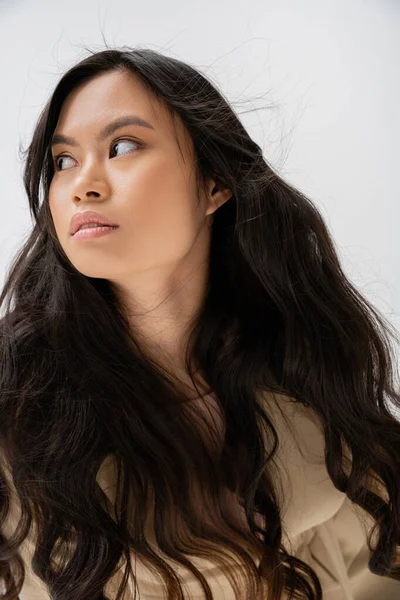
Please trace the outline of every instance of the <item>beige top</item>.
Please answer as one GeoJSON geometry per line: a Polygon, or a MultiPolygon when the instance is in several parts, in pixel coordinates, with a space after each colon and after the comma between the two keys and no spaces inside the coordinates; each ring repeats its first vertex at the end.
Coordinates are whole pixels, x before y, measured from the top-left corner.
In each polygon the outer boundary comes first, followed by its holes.
{"type": "MultiPolygon", "coordinates": [[[[324,460],[324,438],[321,425],[311,408],[289,402],[282,396],[278,396],[279,404],[275,404],[265,393],[262,397],[269,401],[267,410],[276,427],[280,442],[274,461],[284,477],[284,498],[280,498],[282,509],[284,537],[293,553],[313,567],[321,581],[324,600],[400,600],[400,582],[373,574],[368,569],[369,553],[366,542],[367,533],[364,522],[373,523],[369,515],[335,488],[326,470],[324,460]]],[[[51,600],[43,582],[31,571],[31,558],[34,544],[28,538],[21,549],[21,554],[26,566],[25,582],[19,600],[51,600]]],[[[234,600],[233,590],[229,582],[216,566],[203,559],[191,560],[201,569],[209,584],[216,600],[234,600]]],[[[140,561],[133,560],[133,565],[136,570],[140,600],[159,600],[164,598],[161,585],[140,561]]],[[[168,561],[183,578],[185,585],[185,599],[200,600],[205,598],[199,583],[180,565],[168,559],[168,561]]],[[[98,481],[109,496],[112,486],[112,462],[108,462],[99,472],[98,481]]],[[[119,580],[117,574],[107,586],[105,592],[111,598],[115,598],[119,580]]],[[[18,519],[16,509],[15,516],[2,527],[7,536],[14,530],[18,519]]],[[[135,592],[132,588],[124,600],[133,600],[135,592]]]]}

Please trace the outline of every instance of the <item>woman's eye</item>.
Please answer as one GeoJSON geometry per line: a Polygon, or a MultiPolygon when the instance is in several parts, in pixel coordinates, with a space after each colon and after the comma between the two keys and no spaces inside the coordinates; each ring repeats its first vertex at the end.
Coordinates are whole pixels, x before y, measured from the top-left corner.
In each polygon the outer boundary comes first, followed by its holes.
{"type": "Polygon", "coordinates": [[[66,155],[60,155],[56,157],[55,156],[54,163],[55,169],[58,171],[63,170],[65,170],[59,167],[60,162],[58,161],[65,159],[70,159],[72,158],[66,155]]]}
{"type": "MultiPolygon", "coordinates": [[[[120,147],[124,148],[124,145],[138,146],[138,143],[131,140],[120,140],[112,144],[111,148],[120,147]]],[[[126,154],[128,152],[121,152],[122,154],[126,154]]]]}
{"type": "MultiPolygon", "coordinates": [[[[111,145],[111,149],[117,148],[117,154],[120,149],[119,155],[120,154],[125,154],[129,153],[129,146],[134,146],[138,147],[140,146],[139,142],[134,141],[125,139],[126,140],[119,140],[111,145]],[[124,149],[128,146],[128,150],[124,149]],[[121,146],[121,151],[120,148],[121,146]]],[[[65,155],[59,155],[54,158],[54,166],[57,171],[66,170],[60,166],[60,160],[71,159],[72,161],[72,157],[65,155]]],[[[114,154],[114,152],[111,153],[114,154]]]]}

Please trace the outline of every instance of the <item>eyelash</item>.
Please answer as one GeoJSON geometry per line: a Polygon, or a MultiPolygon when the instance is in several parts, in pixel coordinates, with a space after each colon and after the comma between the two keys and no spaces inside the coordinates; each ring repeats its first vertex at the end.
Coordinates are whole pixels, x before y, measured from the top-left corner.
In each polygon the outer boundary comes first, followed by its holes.
{"type": "MultiPolygon", "coordinates": [[[[130,138],[119,138],[117,139],[112,141],[109,148],[110,149],[115,145],[120,142],[131,142],[139,147],[143,147],[143,143],[138,140],[130,138]]],[[[60,169],[57,167],[57,163],[59,159],[64,157],[69,158],[73,158],[69,155],[64,153],[60,153],[62,154],[56,155],[53,159],[53,165],[55,170],[58,171],[63,171],[66,169],[60,169]]],[[[130,152],[126,152],[121,155],[130,154],[130,152]]]]}

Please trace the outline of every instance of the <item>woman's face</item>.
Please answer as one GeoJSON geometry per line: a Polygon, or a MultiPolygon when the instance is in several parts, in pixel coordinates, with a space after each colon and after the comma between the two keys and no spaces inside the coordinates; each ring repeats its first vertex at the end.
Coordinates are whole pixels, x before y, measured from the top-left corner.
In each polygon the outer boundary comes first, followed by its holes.
{"type": "MultiPolygon", "coordinates": [[[[55,169],[49,192],[50,209],[58,238],[71,263],[86,276],[121,281],[131,274],[157,269],[166,271],[177,266],[210,231],[210,220],[215,209],[230,196],[227,189],[211,196],[216,182],[210,181],[208,197],[198,198],[194,174],[194,157],[192,143],[181,122],[177,122],[177,130],[185,160],[181,156],[167,111],[149,93],[141,82],[128,72],[109,72],[96,78],[74,90],[64,102],[53,138],[55,142],[52,151],[55,169]],[[76,239],[68,233],[72,215],[85,210],[97,211],[119,227],[106,236],[89,239],[76,239]],[[114,121],[129,116],[137,116],[149,123],[150,127],[127,124],[104,135],[100,133],[114,121]],[[73,138],[73,144],[56,140],[59,134],[73,138]]],[[[207,243],[198,253],[197,260],[205,260],[207,243]]]]}

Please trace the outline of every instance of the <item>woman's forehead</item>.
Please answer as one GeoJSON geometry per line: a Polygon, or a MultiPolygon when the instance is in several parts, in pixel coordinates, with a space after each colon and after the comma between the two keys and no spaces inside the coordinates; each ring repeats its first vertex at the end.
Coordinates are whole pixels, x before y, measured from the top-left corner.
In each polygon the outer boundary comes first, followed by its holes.
{"type": "Polygon", "coordinates": [[[128,114],[136,114],[146,121],[151,123],[154,129],[156,124],[162,128],[167,112],[161,104],[139,80],[128,73],[112,72],[100,75],[72,90],[64,101],[60,111],[59,120],[60,125],[83,126],[91,119],[93,123],[100,122],[104,123],[118,117],[128,114]]]}

